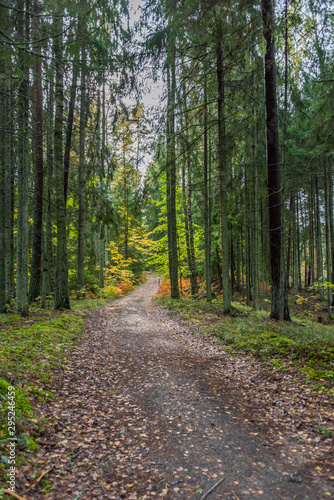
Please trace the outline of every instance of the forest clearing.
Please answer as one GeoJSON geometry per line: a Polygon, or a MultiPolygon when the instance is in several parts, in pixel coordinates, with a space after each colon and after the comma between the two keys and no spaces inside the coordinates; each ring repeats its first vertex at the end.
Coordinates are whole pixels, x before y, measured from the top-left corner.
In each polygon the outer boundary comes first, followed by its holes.
{"type": "Polygon", "coordinates": [[[324,499],[334,496],[334,133],[334,4],[328,0],[132,0],[1,0],[0,11],[0,498],[33,499],[144,499],[156,497],[175,499],[324,499]]]}

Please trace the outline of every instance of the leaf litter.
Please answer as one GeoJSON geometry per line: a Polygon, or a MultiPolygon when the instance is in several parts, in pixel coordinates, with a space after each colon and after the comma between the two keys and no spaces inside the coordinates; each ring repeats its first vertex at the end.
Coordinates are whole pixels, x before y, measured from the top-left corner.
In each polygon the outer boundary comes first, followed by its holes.
{"type": "Polygon", "coordinates": [[[260,363],[244,356],[224,352],[213,340],[199,335],[198,329],[151,301],[157,286],[153,277],[131,295],[90,312],[86,319],[85,334],[69,356],[65,371],[53,391],[57,398],[47,403],[39,401],[37,411],[48,423],[46,434],[40,440],[39,450],[25,468],[19,471],[26,498],[63,499],[146,499],[150,498],[195,499],[205,495],[217,484],[207,498],[324,499],[334,495],[333,470],[331,461],[332,444],[314,432],[315,423],[327,423],[333,416],[328,405],[324,410],[319,397],[306,392],[302,386],[292,384],[289,374],[277,374],[271,378],[265,377],[260,363]]]}

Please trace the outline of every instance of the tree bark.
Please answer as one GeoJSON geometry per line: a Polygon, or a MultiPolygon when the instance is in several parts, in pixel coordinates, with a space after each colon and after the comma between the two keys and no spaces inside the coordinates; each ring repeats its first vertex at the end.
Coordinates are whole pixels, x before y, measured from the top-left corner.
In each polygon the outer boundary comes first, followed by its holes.
{"type": "Polygon", "coordinates": [[[191,273],[191,253],[190,249],[189,226],[188,212],[187,199],[186,187],[185,170],[185,165],[183,161],[182,164],[182,199],[183,203],[184,223],[185,229],[186,245],[187,257],[189,272],[189,276],[191,273]]]}
{"type": "MultiPolygon", "coordinates": [[[[29,175],[28,150],[28,127],[29,105],[29,74],[25,54],[23,50],[19,50],[18,61],[20,76],[18,87],[18,114],[17,118],[18,128],[18,168],[17,199],[17,256],[16,279],[16,290],[17,308],[22,317],[26,317],[29,315],[28,302],[28,179],[29,175]]],[[[26,5],[26,11],[24,11],[24,0],[17,0],[18,16],[18,32],[19,42],[23,44],[27,42],[29,34],[29,5],[27,0],[26,5]]]]}
{"type": "MultiPolygon", "coordinates": [[[[5,237],[6,239],[5,220],[5,208],[6,204],[5,197],[5,178],[6,160],[5,149],[6,147],[5,142],[6,134],[2,133],[0,136],[0,313],[6,313],[6,307],[6,259],[5,261],[6,252],[5,237]]],[[[5,114],[5,97],[0,102],[0,129],[5,130],[5,124],[4,120],[5,114]]],[[[6,91],[5,86],[0,81],[0,92],[3,97],[6,91]]]]}
{"type": "MultiPolygon", "coordinates": [[[[318,181],[318,174],[315,177],[315,184],[316,206],[316,220],[317,242],[316,248],[317,268],[317,279],[318,283],[323,282],[323,262],[322,239],[321,227],[320,216],[320,207],[318,181]]],[[[324,291],[322,285],[319,289],[319,294],[320,300],[324,300],[324,291]]]]}
{"type": "MultiPolygon", "coordinates": [[[[35,56],[34,67],[34,82],[33,86],[34,102],[34,161],[35,165],[34,200],[33,233],[32,255],[29,290],[29,302],[34,300],[41,295],[41,278],[42,248],[43,222],[43,149],[43,104],[42,81],[42,68],[40,56],[35,56]]],[[[34,0],[33,36],[35,44],[37,44],[40,36],[40,5],[38,0],[34,0]]]]}
{"type": "Polygon", "coordinates": [[[251,288],[251,273],[250,250],[250,239],[249,222],[248,207],[250,206],[249,202],[247,168],[245,165],[245,175],[244,179],[245,185],[245,205],[244,214],[245,236],[245,262],[246,284],[246,305],[249,306],[252,299],[251,288]]]}
{"type": "Polygon", "coordinates": [[[206,297],[208,302],[212,302],[211,277],[211,242],[210,219],[209,203],[208,180],[208,113],[207,90],[207,85],[206,66],[204,69],[205,74],[204,89],[204,133],[203,138],[204,142],[203,163],[204,192],[204,224],[205,246],[205,265],[206,287],[206,297]]]}
{"type": "MultiPolygon", "coordinates": [[[[103,181],[105,174],[105,148],[106,126],[105,103],[105,80],[103,74],[102,93],[102,137],[100,157],[100,197],[102,202],[104,194],[103,185],[103,181]]],[[[105,228],[103,220],[100,224],[99,247],[99,284],[100,288],[104,288],[104,279],[105,257],[105,228]]],[[[99,109],[101,104],[99,99],[99,109]]]]}
{"type": "Polygon", "coordinates": [[[315,275],[314,271],[315,269],[314,243],[314,209],[313,180],[313,176],[311,176],[310,183],[310,191],[308,194],[309,207],[310,229],[310,244],[309,242],[310,250],[310,261],[311,271],[310,286],[313,286],[315,275]]]}
{"type": "Polygon", "coordinates": [[[216,45],[217,76],[218,86],[218,153],[219,173],[220,195],[221,234],[222,262],[223,301],[223,311],[227,314],[231,312],[231,293],[229,271],[229,244],[227,206],[227,171],[226,148],[226,134],[225,127],[224,104],[225,97],[224,80],[223,51],[223,40],[222,21],[220,18],[217,20],[216,45]]]}
{"type": "MultiPolygon", "coordinates": [[[[330,243],[331,265],[331,283],[334,284],[334,222],[333,199],[333,178],[332,167],[330,163],[328,166],[328,177],[329,203],[328,207],[329,211],[329,216],[330,238],[330,243]]],[[[332,307],[334,307],[334,293],[332,293],[332,307]]]]}
{"type": "Polygon", "coordinates": [[[68,183],[70,163],[70,155],[71,149],[72,135],[74,116],[75,104],[77,88],[77,82],[79,71],[76,63],[73,63],[72,74],[72,81],[70,91],[70,96],[68,114],[66,132],[65,142],[64,159],[64,186],[65,208],[66,208],[67,201],[68,183]]]}
{"type": "Polygon", "coordinates": [[[282,304],[280,297],[281,260],[282,252],[282,234],[281,199],[278,126],[276,84],[275,46],[274,35],[274,13],[272,0],[262,0],[263,32],[266,43],[265,64],[265,96],[266,118],[267,156],[267,173],[268,203],[270,242],[270,259],[272,292],[271,297],[271,317],[283,320],[290,320],[289,310],[287,300],[282,304]]]}
{"type": "Polygon", "coordinates": [[[175,144],[175,100],[176,86],[175,63],[175,40],[171,40],[170,45],[169,54],[170,58],[169,62],[169,66],[167,70],[169,74],[167,122],[167,213],[168,235],[169,259],[169,265],[171,289],[171,299],[179,299],[178,268],[177,236],[176,213],[176,179],[175,144]]]}
{"type": "Polygon", "coordinates": [[[50,79],[47,107],[48,112],[47,129],[47,151],[46,174],[45,199],[44,215],[45,221],[44,243],[43,252],[43,264],[42,287],[42,307],[45,308],[47,295],[51,292],[51,264],[52,256],[51,258],[52,240],[51,217],[51,186],[53,166],[53,145],[52,136],[54,132],[53,123],[54,118],[53,113],[54,90],[53,73],[50,79]]]}
{"type": "MultiPolygon", "coordinates": [[[[257,124],[254,124],[253,139],[253,154],[254,176],[254,216],[253,241],[253,278],[252,282],[253,286],[253,302],[252,306],[254,310],[258,310],[259,290],[259,182],[258,175],[257,152],[257,143],[258,141],[257,124]]],[[[256,114],[254,109],[254,116],[256,119],[256,114]]]]}
{"type": "MultiPolygon", "coordinates": [[[[186,150],[184,154],[187,167],[187,190],[186,194],[184,185],[184,195],[187,200],[187,208],[185,211],[185,215],[187,219],[186,224],[187,241],[188,259],[188,263],[190,276],[191,294],[193,298],[198,296],[198,290],[195,255],[192,215],[192,194],[191,171],[191,161],[189,147],[189,143],[187,135],[189,129],[188,114],[188,110],[186,98],[187,93],[185,84],[183,87],[183,106],[185,117],[185,132],[184,136],[185,140],[184,143],[186,150]]],[[[183,171],[183,182],[185,183],[184,175],[183,171]]]]}
{"type": "MultiPolygon", "coordinates": [[[[329,190],[328,171],[326,163],[326,158],[324,158],[324,174],[325,196],[325,219],[326,241],[326,260],[327,278],[327,282],[330,282],[331,278],[331,257],[330,226],[330,218],[329,195],[329,190]]],[[[327,286],[327,295],[328,313],[328,317],[332,319],[332,290],[330,286],[327,286]]]]}
{"type": "Polygon", "coordinates": [[[5,277],[6,303],[9,303],[13,298],[15,294],[14,275],[14,251],[13,244],[14,222],[14,188],[13,141],[14,131],[13,120],[14,112],[13,114],[14,103],[12,79],[10,79],[6,89],[7,94],[5,98],[5,118],[6,118],[4,139],[5,139],[4,149],[5,161],[5,177],[4,181],[5,195],[4,219],[5,229],[5,277]]]}
{"type": "MultiPolygon", "coordinates": [[[[63,166],[63,133],[62,129],[63,121],[63,108],[64,104],[63,89],[63,65],[62,61],[63,53],[63,44],[62,35],[54,37],[54,51],[56,78],[55,91],[55,100],[56,104],[54,134],[54,162],[56,187],[57,227],[57,248],[56,265],[55,288],[55,309],[70,309],[68,283],[67,243],[66,226],[66,219],[63,166]]],[[[55,11],[54,22],[54,29],[55,33],[61,33],[63,24],[60,11],[55,11]]]]}
{"type": "Polygon", "coordinates": [[[77,299],[83,298],[85,295],[84,289],[85,285],[84,276],[84,253],[85,249],[84,245],[85,241],[85,192],[86,172],[85,164],[86,160],[85,155],[86,106],[87,108],[86,97],[86,52],[85,45],[83,45],[81,55],[81,84],[80,107],[80,117],[79,140],[79,181],[78,198],[79,202],[78,221],[78,264],[77,287],[77,299]]]}

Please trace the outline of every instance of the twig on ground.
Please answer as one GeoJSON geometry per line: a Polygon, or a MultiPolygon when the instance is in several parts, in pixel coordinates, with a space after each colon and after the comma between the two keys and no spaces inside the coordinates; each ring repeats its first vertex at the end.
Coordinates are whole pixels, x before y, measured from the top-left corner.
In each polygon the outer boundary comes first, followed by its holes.
{"type": "Polygon", "coordinates": [[[237,500],[241,500],[239,498],[233,490],[231,490],[233,494],[237,500]]]}
{"type": "Polygon", "coordinates": [[[183,482],[183,480],[178,480],[171,483],[167,483],[170,485],[168,486],[174,486],[183,482]]]}
{"type": "Polygon", "coordinates": [[[41,474],[35,482],[35,483],[39,483],[43,477],[49,473],[54,467],[53,465],[52,467],[41,474]]]}
{"type": "Polygon", "coordinates": [[[5,491],[4,489],[4,493],[6,493],[6,494],[14,496],[17,500],[26,500],[26,497],[22,497],[18,495],[14,492],[13,492],[10,490],[6,489],[5,491]]]}
{"type": "Polygon", "coordinates": [[[77,457],[81,452],[80,450],[79,452],[74,455],[69,457],[69,459],[68,463],[65,468],[66,468],[70,467],[71,463],[71,461],[77,457]]]}
{"type": "Polygon", "coordinates": [[[49,469],[48,469],[44,472],[36,479],[32,480],[33,484],[30,486],[29,486],[28,490],[34,490],[36,487],[40,482],[43,478],[45,476],[53,470],[55,466],[54,465],[49,469]]]}
{"type": "Polygon", "coordinates": [[[216,483],[202,496],[200,500],[205,500],[220,484],[225,480],[227,476],[225,476],[222,478],[216,483]]]}

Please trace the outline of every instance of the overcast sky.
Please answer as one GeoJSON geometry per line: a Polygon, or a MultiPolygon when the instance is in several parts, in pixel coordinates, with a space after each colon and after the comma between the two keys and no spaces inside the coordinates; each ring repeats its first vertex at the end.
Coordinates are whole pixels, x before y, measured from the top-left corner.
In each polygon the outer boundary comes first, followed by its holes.
{"type": "MultiPolygon", "coordinates": [[[[137,76],[139,84],[142,94],[139,101],[144,104],[146,110],[145,114],[147,118],[149,117],[150,122],[146,124],[152,130],[155,141],[159,132],[159,124],[163,111],[164,104],[162,101],[165,91],[165,87],[162,78],[162,73],[158,74],[158,80],[155,82],[150,74],[150,68],[148,67],[146,71],[142,70],[137,76]]],[[[130,20],[130,26],[133,27],[135,22],[139,20],[141,13],[140,7],[145,4],[145,0],[129,0],[130,20]]],[[[143,158],[140,169],[143,173],[152,159],[153,150],[151,153],[145,152],[142,156],[143,158]]],[[[134,96],[124,101],[129,106],[136,104],[136,96],[134,96]]]]}

